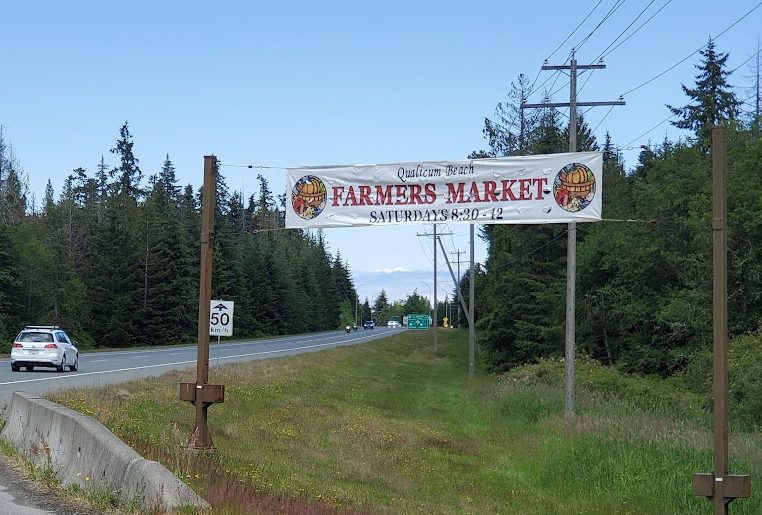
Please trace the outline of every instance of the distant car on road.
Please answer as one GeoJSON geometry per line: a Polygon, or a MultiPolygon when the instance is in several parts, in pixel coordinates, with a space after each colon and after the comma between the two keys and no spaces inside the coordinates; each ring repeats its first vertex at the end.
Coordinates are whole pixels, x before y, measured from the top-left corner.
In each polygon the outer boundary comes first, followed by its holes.
{"type": "Polygon", "coordinates": [[[76,346],[76,342],[69,337],[64,330],[57,326],[27,326],[15,337],[11,350],[11,368],[13,372],[18,372],[22,366],[28,371],[32,371],[36,367],[56,368],[58,372],[63,372],[67,366],[71,371],[76,371],[78,367],[78,350],[76,346]]]}
{"type": "Polygon", "coordinates": [[[387,326],[390,328],[400,328],[401,326],[399,322],[395,320],[390,320],[389,322],[388,320],[387,326]]]}
{"type": "Polygon", "coordinates": [[[364,322],[363,327],[365,329],[374,329],[375,325],[375,323],[371,320],[369,320],[364,322]]]}

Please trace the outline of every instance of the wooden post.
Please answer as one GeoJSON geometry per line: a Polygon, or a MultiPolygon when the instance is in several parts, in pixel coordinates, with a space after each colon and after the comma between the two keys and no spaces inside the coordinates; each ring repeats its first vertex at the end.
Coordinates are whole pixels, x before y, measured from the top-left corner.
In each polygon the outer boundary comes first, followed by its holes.
{"type": "Polygon", "coordinates": [[[713,200],[712,219],[713,263],[713,390],[714,473],[709,474],[694,474],[692,481],[692,495],[701,495],[713,499],[714,515],[727,515],[728,505],[735,498],[751,496],[750,476],[746,475],[729,475],[728,444],[729,429],[727,351],[727,250],[726,219],[727,214],[726,191],[727,164],[726,159],[726,127],[714,126],[712,132],[713,174],[713,200]]]}
{"type": "Polygon", "coordinates": [[[204,156],[204,174],[202,208],[201,249],[198,324],[197,377],[195,383],[180,383],[180,399],[195,403],[195,425],[189,441],[189,447],[194,449],[213,450],[214,446],[208,429],[207,416],[208,407],[213,403],[224,401],[224,385],[208,385],[210,329],[210,305],[211,295],[214,216],[216,197],[216,183],[217,163],[216,156],[204,156]]]}

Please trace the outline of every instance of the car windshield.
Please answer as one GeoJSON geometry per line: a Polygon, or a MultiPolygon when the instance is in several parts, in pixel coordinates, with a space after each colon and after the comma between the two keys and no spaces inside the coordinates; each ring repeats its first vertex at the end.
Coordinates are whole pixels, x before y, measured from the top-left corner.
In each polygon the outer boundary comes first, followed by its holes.
{"type": "Polygon", "coordinates": [[[43,332],[21,332],[15,341],[24,342],[53,342],[53,336],[51,333],[43,332]]]}

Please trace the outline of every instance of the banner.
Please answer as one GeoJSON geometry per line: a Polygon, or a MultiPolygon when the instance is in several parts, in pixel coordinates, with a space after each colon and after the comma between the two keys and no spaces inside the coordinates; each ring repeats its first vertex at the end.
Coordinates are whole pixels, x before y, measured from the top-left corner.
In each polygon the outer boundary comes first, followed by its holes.
{"type": "Polygon", "coordinates": [[[369,226],[444,223],[491,223],[532,224],[600,221],[601,217],[602,177],[602,153],[597,152],[568,153],[454,161],[288,168],[286,187],[286,228],[369,226]]]}

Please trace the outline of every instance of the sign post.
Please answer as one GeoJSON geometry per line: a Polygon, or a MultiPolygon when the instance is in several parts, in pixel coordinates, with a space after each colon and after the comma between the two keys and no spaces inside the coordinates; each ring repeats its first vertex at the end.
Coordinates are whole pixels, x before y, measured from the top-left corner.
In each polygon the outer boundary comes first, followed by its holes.
{"type": "Polygon", "coordinates": [[[210,300],[210,336],[216,335],[218,347],[217,368],[219,367],[219,363],[221,351],[220,336],[232,336],[233,330],[233,319],[234,301],[210,300]]]}

